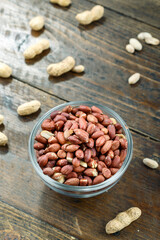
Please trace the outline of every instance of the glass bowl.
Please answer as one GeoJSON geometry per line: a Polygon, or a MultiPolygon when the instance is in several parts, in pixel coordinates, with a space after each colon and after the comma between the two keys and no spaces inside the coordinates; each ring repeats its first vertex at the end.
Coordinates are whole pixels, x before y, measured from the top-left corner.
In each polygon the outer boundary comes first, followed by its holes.
{"type": "Polygon", "coordinates": [[[48,187],[57,192],[64,195],[76,198],[87,198],[95,196],[108,191],[111,188],[118,182],[127,169],[129,165],[132,158],[133,147],[133,143],[131,134],[128,127],[124,121],[116,112],[109,108],[105,106],[91,102],[87,101],[76,101],[74,102],[70,102],[56,106],[43,115],[36,124],[33,128],[33,129],[30,135],[29,142],[29,153],[32,164],[36,171],[39,176],[48,187]],[[102,110],[104,114],[106,114],[110,117],[112,117],[116,119],[122,126],[124,135],[125,135],[128,142],[127,156],[126,157],[119,171],[110,178],[101,183],[96,185],[86,186],[72,186],[60,183],[54,180],[48,176],[43,174],[42,170],[37,162],[36,153],[33,147],[35,140],[34,140],[36,135],[41,132],[41,125],[44,120],[50,117],[50,114],[54,111],[58,110],[59,111],[68,105],[70,105],[75,107],[81,105],[85,105],[90,107],[92,106],[96,106],[102,110]]]}

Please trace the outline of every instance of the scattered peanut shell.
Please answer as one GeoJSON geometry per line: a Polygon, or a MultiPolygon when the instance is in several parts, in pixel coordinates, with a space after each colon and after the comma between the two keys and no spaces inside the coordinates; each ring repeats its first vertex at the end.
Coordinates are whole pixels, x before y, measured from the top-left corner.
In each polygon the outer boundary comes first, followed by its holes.
{"type": "Polygon", "coordinates": [[[159,45],[160,42],[159,39],[151,37],[152,38],[146,38],[145,41],[147,44],[154,45],[159,45]]]}
{"type": "Polygon", "coordinates": [[[129,85],[130,84],[134,84],[138,82],[140,78],[140,73],[136,73],[132,75],[131,75],[128,80],[129,85]]]}
{"type": "Polygon", "coordinates": [[[54,134],[46,130],[43,130],[40,134],[41,136],[47,139],[48,139],[52,136],[54,136],[54,134]]]}
{"type": "Polygon", "coordinates": [[[80,13],[76,15],[76,19],[79,23],[83,25],[87,25],[102,18],[104,14],[104,7],[99,5],[94,6],[91,10],[89,10],[85,11],[80,13]]]}
{"type": "Polygon", "coordinates": [[[83,65],[78,65],[74,67],[73,66],[72,71],[76,73],[80,73],[84,72],[85,68],[83,65]]]}
{"type": "Polygon", "coordinates": [[[0,114],[0,126],[4,121],[4,116],[0,114]]]}
{"type": "Polygon", "coordinates": [[[4,146],[8,143],[8,139],[6,135],[4,133],[0,132],[0,146],[4,146]]]}
{"type": "Polygon", "coordinates": [[[59,5],[59,6],[66,7],[70,5],[71,4],[71,0],[50,0],[51,3],[55,3],[59,5]]]}
{"type": "Polygon", "coordinates": [[[33,113],[38,111],[41,105],[42,104],[38,101],[36,100],[32,100],[34,101],[27,102],[21,105],[17,108],[17,113],[21,116],[29,115],[33,113]]]}
{"type": "Polygon", "coordinates": [[[146,32],[142,32],[138,34],[137,37],[139,40],[145,40],[147,38],[151,38],[152,36],[150,33],[146,32]]]}
{"type": "Polygon", "coordinates": [[[144,158],[143,161],[144,164],[149,167],[153,169],[154,169],[158,168],[159,164],[158,165],[157,161],[153,160],[154,159],[144,158]]]}
{"type": "Polygon", "coordinates": [[[142,50],[142,45],[137,39],[133,38],[132,37],[129,41],[130,45],[132,45],[133,46],[135,50],[140,51],[142,50]]]}
{"type": "Polygon", "coordinates": [[[1,62],[0,63],[0,77],[5,78],[7,78],[11,76],[12,72],[11,66],[10,68],[8,65],[1,62]]]}
{"type": "Polygon", "coordinates": [[[47,67],[47,71],[49,75],[57,77],[62,75],[67,72],[71,71],[75,65],[75,61],[73,57],[69,56],[65,58],[65,59],[58,63],[51,64],[47,67]]]}
{"type": "Polygon", "coordinates": [[[127,44],[126,47],[126,51],[130,53],[134,53],[135,52],[135,48],[130,44],[127,44]]]}
{"type": "Polygon", "coordinates": [[[42,16],[38,16],[34,17],[34,18],[30,20],[29,24],[31,28],[32,29],[36,31],[37,31],[41,30],[44,26],[44,17],[42,16]]]}
{"type": "Polygon", "coordinates": [[[128,226],[134,221],[138,219],[141,215],[141,210],[137,207],[131,207],[133,208],[129,208],[127,211],[119,213],[113,220],[109,221],[106,225],[106,233],[108,234],[112,234],[117,232],[128,226]]]}
{"type": "Polygon", "coordinates": [[[35,57],[37,55],[41,53],[45,50],[49,48],[50,48],[50,44],[48,40],[46,39],[42,39],[40,40],[36,43],[30,46],[25,50],[23,54],[26,60],[27,59],[31,59],[35,57]]]}

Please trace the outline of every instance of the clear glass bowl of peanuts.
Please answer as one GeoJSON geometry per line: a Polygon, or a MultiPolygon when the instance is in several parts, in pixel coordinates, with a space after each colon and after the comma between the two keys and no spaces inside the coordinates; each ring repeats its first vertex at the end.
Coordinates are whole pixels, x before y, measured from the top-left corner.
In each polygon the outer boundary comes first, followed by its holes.
{"type": "Polygon", "coordinates": [[[43,115],[34,127],[29,138],[29,153],[31,161],[38,175],[49,188],[61,194],[76,198],[87,198],[95,196],[108,191],[111,188],[118,182],[127,169],[132,158],[133,144],[131,133],[127,125],[121,117],[114,111],[106,106],[87,101],[75,101],[56,106],[43,115]]]}

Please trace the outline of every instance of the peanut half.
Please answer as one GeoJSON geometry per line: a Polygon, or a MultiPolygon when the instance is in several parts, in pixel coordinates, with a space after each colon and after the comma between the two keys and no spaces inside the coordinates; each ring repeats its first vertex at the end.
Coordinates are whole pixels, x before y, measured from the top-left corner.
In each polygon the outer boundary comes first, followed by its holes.
{"type": "Polygon", "coordinates": [[[44,17],[42,16],[38,16],[34,17],[34,18],[30,20],[29,24],[31,28],[32,29],[36,31],[37,31],[41,30],[44,26],[44,17]]]}
{"type": "Polygon", "coordinates": [[[94,21],[96,21],[103,17],[104,13],[104,7],[100,6],[101,5],[97,5],[95,6],[89,11],[85,11],[76,15],[76,19],[79,23],[83,25],[87,25],[93,22],[94,21]]]}
{"type": "Polygon", "coordinates": [[[157,167],[159,166],[158,162],[152,159],[146,158],[144,158],[143,161],[144,164],[149,167],[153,169],[159,168],[157,167]]]}
{"type": "Polygon", "coordinates": [[[8,139],[6,135],[4,133],[0,132],[0,146],[4,146],[8,143],[8,139]]]}
{"type": "Polygon", "coordinates": [[[21,116],[29,115],[33,113],[38,111],[41,105],[42,104],[38,101],[36,100],[32,100],[34,101],[27,102],[21,105],[17,108],[17,113],[21,116]]]}
{"type": "Polygon", "coordinates": [[[80,73],[84,72],[85,68],[83,65],[78,65],[74,67],[73,66],[72,71],[76,73],[80,73]]]}
{"type": "Polygon", "coordinates": [[[134,84],[138,82],[140,78],[140,73],[136,73],[132,75],[131,75],[128,80],[129,85],[130,84],[134,84]]]}
{"type": "Polygon", "coordinates": [[[51,3],[55,3],[59,5],[59,6],[66,7],[70,5],[71,4],[71,0],[50,0],[51,3]]]}
{"type": "Polygon", "coordinates": [[[129,208],[127,211],[119,213],[113,220],[109,221],[106,225],[106,232],[107,234],[111,234],[119,231],[131,224],[132,222],[138,219],[141,215],[141,210],[137,207],[132,207],[133,208],[129,208]]]}
{"type": "Polygon", "coordinates": [[[0,114],[0,126],[4,121],[4,116],[0,114]]]}
{"type": "Polygon", "coordinates": [[[126,51],[130,53],[134,53],[135,52],[135,48],[130,44],[127,44],[126,47],[126,51]]]}
{"type": "Polygon", "coordinates": [[[50,46],[50,44],[48,40],[46,39],[43,39],[39,40],[36,44],[32,45],[25,50],[23,54],[26,60],[27,59],[31,59],[35,57],[37,55],[41,53],[45,50],[49,48],[50,46]]]}
{"type": "Polygon", "coordinates": [[[11,76],[12,72],[12,70],[8,65],[1,62],[0,63],[0,77],[5,78],[7,78],[11,76]]]}
{"type": "Polygon", "coordinates": [[[69,56],[62,61],[58,63],[52,64],[51,64],[47,67],[47,71],[49,75],[57,77],[62,75],[63,74],[72,70],[75,65],[75,61],[73,57],[69,56]]]}
{"type": "Polygon", "coordinates": [[[142,45],[137,39],[133,38],[132,38],[129,40],[129,44],[133,46],[135,50],[140,51],[142,50],[142,45]]]}

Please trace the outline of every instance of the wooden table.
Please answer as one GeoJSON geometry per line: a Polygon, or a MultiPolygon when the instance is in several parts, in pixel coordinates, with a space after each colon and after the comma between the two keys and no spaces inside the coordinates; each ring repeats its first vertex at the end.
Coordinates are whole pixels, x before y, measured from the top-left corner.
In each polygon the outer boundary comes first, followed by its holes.
{"type": "Polygon", "coordinates": [[[143,50],[134,54],[127,53],[125,47],[130,37],[136,37],[139,32],[148,31],[155,37],[160,38],[160,33],[158,29],[160,21],[159,9],[159,0],[127,0],[112,0],[108,1],[102,0],[74,0],[70,8],[62,8],[49,3],[49,0],[11,0],[0,0],[0,60],[10,65],[13,69],[12,77],[5,80],[0,78],[0,111],[5,117],[5,124],[0,126],[0,131],[5,132],[9,139],[8,147],[0,147],[0,170],[1,174],[0,193],[0,239],[39,239],[44,240],[49,239],[73,239],[96,240],[115,239],[132,240],[149,239],[156,240],[160,239],[159,231],[160,227],[159,186],[159,169],[151,170],[143,165],[142,158],[149,157],[158,160],[160,152],[159,121],[158,113],[159,109],[159,61],[160,51],[159,46],[150,46],[143,43],[143,50]],[[75,100],[91,100],[105,105],[113,109],[124,118],[130,128],[134,143],[134,152],[132,161],[127,171],[119,183],[107,193],[88,199],[74,199],[60,195],[49,189],[39,178],[33,168],[28,155],[28,139],[33,126],[43,114],[51,108],[62,103],[75,100]],[[138,206],[142,211],[142,217],[128,227],[115,235],[106,235],[105,230],[105,224],[119,212],[133,206],[138,206]],[[84,64],[86,69],[84,74],[69,73],[57,78],[49,77],[45,69],[50,63],[60,61],[68,55],[74,56],[77,64],[84,64]],[[79,25],[75,19],[75,15],[83,10],[92,8],[97,3],[103,5],[105,9],[105,16],[99,21],[85,27],[79,25]],[[42,37],[49,38],[52,48],[31,61],[25,62],[23,55],[24,49],[42,37]],[[18,104],[37,98],[42,104],[41,111],[27,117],[19,117],[16,111],[18,104]],[[30,19],[38,14],[46,17],[45,29],[38,33],[31,31],[28,23],[30,19]],[[128,77],[138,71],[141,75],[141,80],[135,86],[130,86],[127,82],[128,77]]]}

